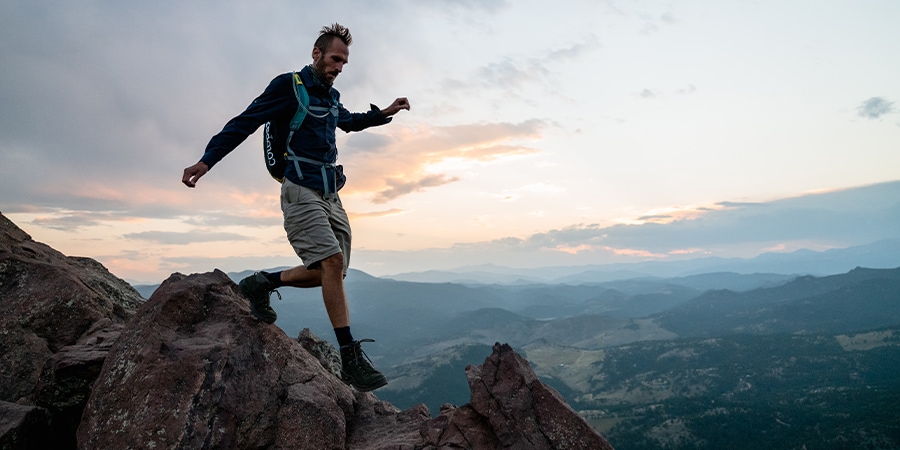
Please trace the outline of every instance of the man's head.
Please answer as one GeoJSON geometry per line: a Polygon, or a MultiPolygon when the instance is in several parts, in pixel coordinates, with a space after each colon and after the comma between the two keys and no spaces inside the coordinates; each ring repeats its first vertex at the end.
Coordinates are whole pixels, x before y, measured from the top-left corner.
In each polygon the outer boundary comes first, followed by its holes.
{"type": "Polygon", "coordinates": [[[349,52],[349,46],[352,42],[352,38],[349,29],[337,23],[333,23],[330,27],[323,27],[315,43],[312,51],[313,67],[322,77],[329,84],[333,83],[335,79],[341,72],[344,64],[348,64],[349,52]]]}

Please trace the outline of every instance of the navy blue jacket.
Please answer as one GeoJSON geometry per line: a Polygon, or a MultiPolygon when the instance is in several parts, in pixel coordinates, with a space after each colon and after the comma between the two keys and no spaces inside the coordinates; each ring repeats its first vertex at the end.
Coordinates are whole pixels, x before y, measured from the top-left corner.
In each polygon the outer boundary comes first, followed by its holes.
{"type": "MultiPolygon", "coordinates": [[[[358,131],[390,122],[391,118],[385,116],[373,105],[370,111],[363,113],[351,113],[341,105],[339,91],[321,82],[309,65],[299,72],[310,98],[310,108],[330,109],[336,102],[338,115],[329,114],[322,119],[309,114],[305,118],[299,130],[294,133],[290,143],[291,149],[297,156],[334,165],[338,155],[336,144],[336,127],[346,132],[358,131]]],[[[220,132],[211,138],[201,161],[211,168],[265,123],[271,121],[286,130],[299,105],[293,89],[293,73],[285,73],[275,77],[261,95],[256,98],[241,114],[231,119],[220,132]]],[[[335,170],[325,171],[329,180],[323,180],[321,166],[300,161],[302,177],[298,176],[293,163],[288,164],[284,174],[286,178],[299,185],[322,191],[326,181],[329,186],[341,186],[343,180],[335,180],[335,170]]],[[[341,174],[336,176],[343,179],[341,174]]]]}

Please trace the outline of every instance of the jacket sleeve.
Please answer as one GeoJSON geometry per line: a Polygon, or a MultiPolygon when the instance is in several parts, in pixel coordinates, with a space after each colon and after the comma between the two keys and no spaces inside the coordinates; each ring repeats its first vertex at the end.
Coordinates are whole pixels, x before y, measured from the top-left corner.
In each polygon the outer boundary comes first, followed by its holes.
{"type": "Polygon", "coordinates": [[[205,163],[211,168],[244,141],[248,136],[252,134],[264,123],[275,120],[282,120],[286,115],[290,116],[295,112],[298,105],[292,86],[291,73],[280,75],[273,79],[261,95],[256,98],[241,114],[228,121],[222,130],[211,138],[200,161],[205,163]]]}
{"type": "Polygon", "coordinates": [[[339,113],[337,125],[340,129],[346,132],[351,132],[360,131],[373,126],[378,126],[390,123],[391,118],[383,115],[378,107],[370,103],[370,111],[363,113],[351,113],[339,103],[339,113]]]}

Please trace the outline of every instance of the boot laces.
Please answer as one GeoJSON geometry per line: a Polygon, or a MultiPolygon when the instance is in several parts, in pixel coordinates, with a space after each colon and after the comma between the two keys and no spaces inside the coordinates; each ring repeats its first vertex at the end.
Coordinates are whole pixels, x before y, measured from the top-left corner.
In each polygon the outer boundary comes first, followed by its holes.
{"type": "Polygon", "coordinates": [[[361,339],[354,342],[350,347],[354,355],[354,359],[358,362],[364,362],[360,357],[360,355],[366,359],[371,367],[372,361],[364,351],[360,344],[364,342],[376,342],[372,339],[361,339]]]}

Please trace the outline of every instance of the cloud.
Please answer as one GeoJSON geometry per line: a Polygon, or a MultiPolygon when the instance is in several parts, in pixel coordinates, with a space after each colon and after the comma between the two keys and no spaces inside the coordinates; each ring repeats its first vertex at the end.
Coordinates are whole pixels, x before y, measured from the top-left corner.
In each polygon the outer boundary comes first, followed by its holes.
{"type": "Polygon", "coordinates": [[[650,35],[660,31],[660,27],[657,22],[665,26],[670,26],[674,25],[678,22],[674,15],[670,12],[665,12],[658,16],[646,13],[635,13],[636,18],[642,22],[642,27],[640,33],[644,35],[650,35]]]}
{"type": "Polygon", "coordinates": [[[271,209],[267,215],[255,216],[247,214],[242,215],[212,212],[205,212],[201,215],[192,215],[183,219],[183,223],[209,228],[229,226],[266,227],[283,224],[283,216],[277,211],[271,209]]]}
{"type": "Polygon", "coordinates": [[[861,103],[857,108],[857,114],[861,117],[869,119],[877,119],[884,115],[889,114],[894,112],[894,102],[891,102],[881,97],[873,97],[861,103]]]}
{"type": "Polygon", "coordinates": [[[395,129],[390,142],[377,150],[357,153],[345,163],[347,176],[352,180],[342,192],[361,194],[370,197],[374,203],[384,203],[411,193],[440,186],[460,180],[459,176],[446,173],[448,169],[445,165],[451,162],[458,164],[486,164],[503,158],[535,154],[537,150],[518,144],[519,141],[538,140],[547,124],[539,120],[529,120],[519,123],[487,123],[395,129]]]}
{"type": "Polygon", "coordinates": [[[667,214],[653,214],[649,215],[640,216],[637,220],[644,222],[669,221],[674,216],[667,214]]]}
{"type": "Polygon", "coordinates": [[[509,55],[476,68],[471,74],[464,79],[448,78],[440,82],[441,91],[444,95],[475,96],[480,99],[492,98],[496,102],[507,104],[512,100],[534,103],[534,101],[522,95],[526,88],[537,86],[553,95],[562,95],[555,86],[561,81],[559,71],[552,68],[588,57],[590,53],[602,47],[597,38],[592,34],[570,45],[540,51],[539,55],[509,55]]]}
{"type": "Polygon", "coordinates": [[[502,10],[510,6],[509,0],[432,0],[421,4],[433,7],[455,11],[467,14],[472,14],[474,10],[482,10],[489,13],[494,13],[502,10]]]}
{"type": "Polygon", "coordinates": [[[238,241],[253,240],[254,238],[234,233],[201,231],[184,232],[149,231],[136,233],[130,233],[123,235],[124,238],[129,239],[149,241],[165,245],[185,245],[202,242],[238,241]]]}
{"type": "MultiPolygon", "coordinates": [[[[506,201],[517,200],[522,198],[522,194],[552,194],[564,192],[567,190],[563,187],[544,182],[539,182],[521,186],[514,189],[507,189],[497,194],[493,194],[496,198],[501,198],[506,201]]],[[[538,212],[534,212],[531,214],[542,216],[545,212],[540,211],[538,212]]]]}
{"type": "Polygon", "coordinates": [[[105,212],[73,211],[69,211],[53,216],[39,216],[32,220],[33,224],[46,228],[63,231],[76,231],[83,228],[97,226],[104,223],[121,221],[125,218],[120,214],[105,212]]]}
{"type": "Polygon", "coordinates": [[[715,204],[727,208],[733,208],[750,207],[764,205],[764,203],[756,202],[740,202],[726,201],[722,201],[715,204]]]}
{"type": "Polygon", "coordinates": [[[423,267],[434,269],[452,269],[467,265],[494,264],[515,267],[538,267],[647,261],[692,259],[698,256],[753,257],[766,251],[805,248],[826,249],[871,243],[879,240],[900,238],[900,188],[900,181],[856,188],[753,204],[732,202],[731,207],[697,208],[698,214],[692,218],[665,223],[603,226],[599,224],[579,224],[520,237],[510,236],[482,242],[459,243],[449,247],[404,251],[385,251],[361,249],[357,261],[364,260],[362,269],[392,273],[419,271],[423,267]]]}
{"type": "Polygon", "coordinates": [[[374,218],[391,216],[405,213],[407,211],[403,209],[395,208],[390,209],[382,211],[376,211],[364,213],[357,213],[347,212],[351,220],[369,218],[374,218]]]}
{"type": "MultiPolygon", "coordinates": [[[[604,235],[604,243],[613,247],[644,249],[656,253],[666,253],[685,248],[706,249],[741,243],[764,243],[776,241],[814,240],[836,243],[866,243],[889,237],[900,237],[900,229],[895,226],[900,220],[900,181],[853,189],[809,195],[763,203],[729,203],[729,208],[705,211],[690,219],[679,220],[666,224],[620,225],[598,229],[584,229],[588,237],[604,235]]],[[[580,243],[569,241],[569,245],[580,243]]]]}
{"type": "Polygon", "coordinates": [[[439,174],[427,176],[417,180],[408,181],[392,178],[385,180],[389,187],[375,194],[372,201],[377,204],[384,203],[408,194],[416,192],[420,192],[429,187],[435,187],[451,183],[459,180],[459,177],[449,177],[439,174]]]}
{"type": "Polygon", "coordinates": [[[355,133],[350,135],[347,140],[346,145],[342,148],[342,153],[351,154],[361,152],[374,152],[376,153],[385,151],[391,144],[391,138],[382,134],[368,132],[370,133],[355,133]]]}
{"type": "Polygon", "coordinates": [[[579,60],[595,50],[602,47],[597,38],[593,36],[589,36],[585,41],[575,43],[568,47],[565,47],[552,50],[547,54],[546,59],[551,62],[556,63],[562,63],[579,60]]]}
{"type": "Polygon", "coordinates": [[[696,86],[692,84],[688,84],[685,88],[678,89],[676,93],[683,94],[691,94],[693,93],[697,90],[696,86]]]}

